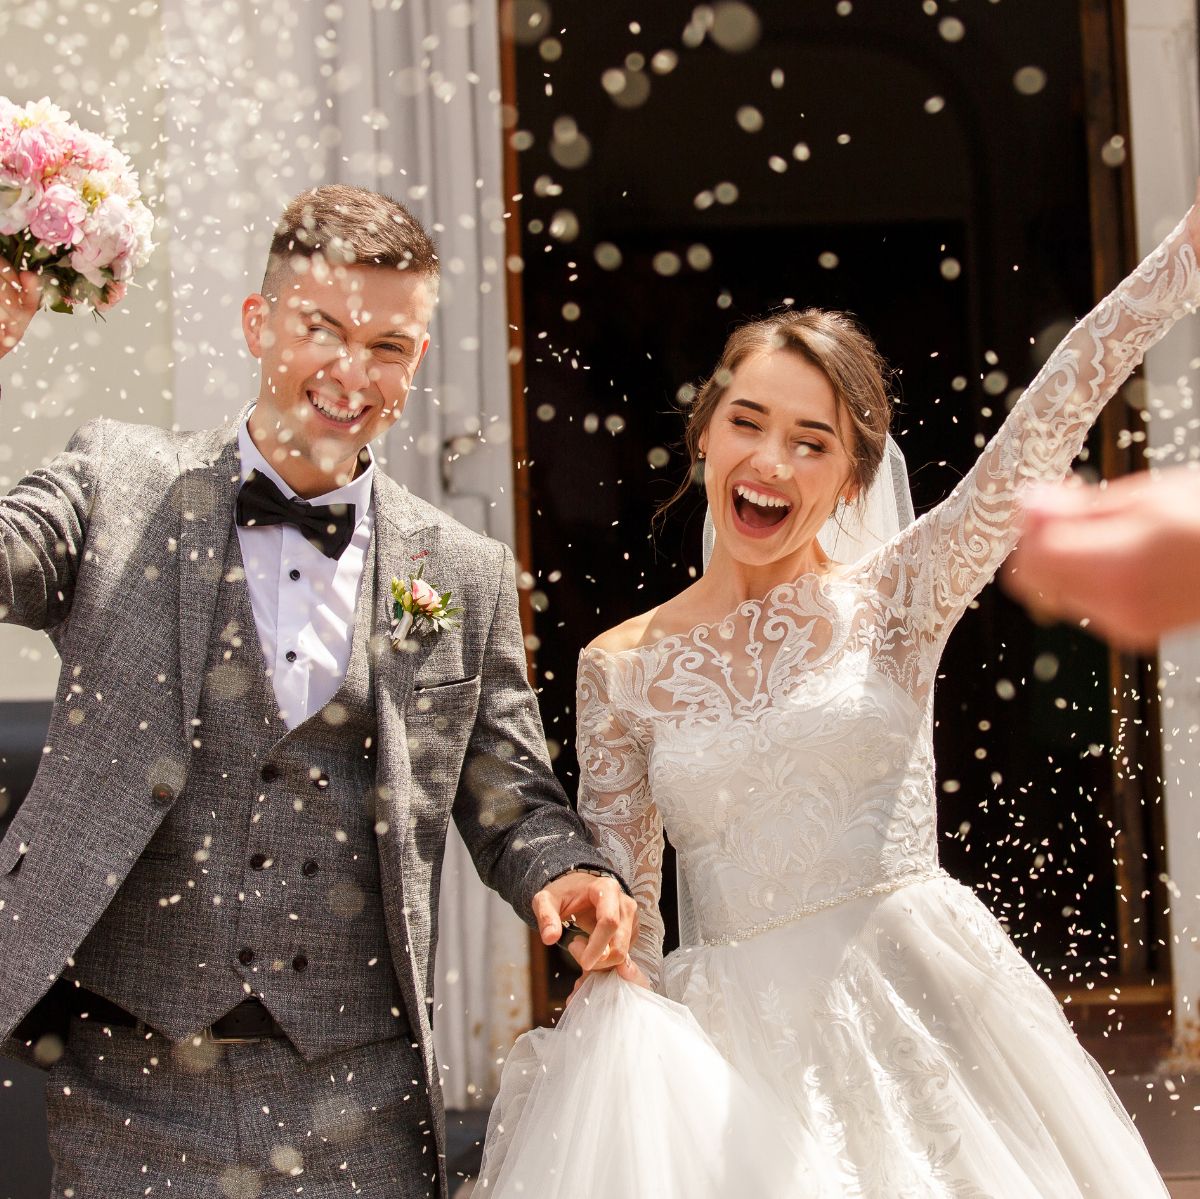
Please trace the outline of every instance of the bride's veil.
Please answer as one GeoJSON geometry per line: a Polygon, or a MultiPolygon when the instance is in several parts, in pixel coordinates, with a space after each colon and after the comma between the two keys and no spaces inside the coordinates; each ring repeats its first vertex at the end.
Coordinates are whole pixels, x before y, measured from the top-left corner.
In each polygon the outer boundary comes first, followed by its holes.
{"type": "MultiPolygon", "coordinates": [[[[862,502],[850,505],[840,504],[817,536],[822,548],[833,561],[845,564],[853,563],[890,540],[915,519],[904,456],[898,445],[889,434],[879,468],[862,502]]],[[[681,946],[699,945],[694,908],[683,872],[677,866],[677,889],[681,946]]],[[[715,529],[710,513],[706,511],[703,536],[703,566],[707,569],[715,542],[715,529]]]]}

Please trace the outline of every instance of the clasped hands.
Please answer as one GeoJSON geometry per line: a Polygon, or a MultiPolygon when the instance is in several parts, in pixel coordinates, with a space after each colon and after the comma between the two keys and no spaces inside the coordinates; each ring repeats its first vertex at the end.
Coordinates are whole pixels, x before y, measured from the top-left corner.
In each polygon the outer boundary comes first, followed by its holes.
{"type": "Polygon", "coordinates": [[[644,986],[649,985],[641,971],[628,956],[638,929],[637,903],[622,890],[616,879],[573,870],[555,879],[533,897],[532,907],[543,945],[554,945],[562,939],[564,931],[579,930],[566,943],[567,950],[586,975],[595,971],[615,970],[623,979],[644,986]]]}

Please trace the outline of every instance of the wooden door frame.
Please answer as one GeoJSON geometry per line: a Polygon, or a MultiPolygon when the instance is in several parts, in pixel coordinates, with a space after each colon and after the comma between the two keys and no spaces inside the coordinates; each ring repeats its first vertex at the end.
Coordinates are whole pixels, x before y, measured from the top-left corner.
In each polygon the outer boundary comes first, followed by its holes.
{"type": "MultiPolygon", "coordinates": [[[[513,28],[513,0],[499,0],[499,54],[501,103],[502,175],[504,194],[505,244],[504,272],[508,335],[508,354],[511,409],[514,528],[514,548],[518,578],[518,594],[521,625],[526,639],[526,664],[530,686],[536,686],[536,656],[533,648],[534,618],[529,586],[520,586],[522,573],[533,574],[532,513],[527,416],[525,401],[526,379],[524,363],[524,312],[521,273],[510,265],[521,257],[521,197],[518,153],[510,138],[517,111],[516,49],[513,28]]],[[[547,1026],[553,1022],[549,985],[548,953],[536,931],[530,931],[529,943],[531,1014],[534,1026],[547,1026]]]]}
{"type": "MultiPolygon", "coordinates": [[[[1169,955],[1163,952],[1156,961],[1150,945],[1164,934],[1156,924],[1166,907],[1164,887],[1146,858],[1154,843],[1164,844],[1160,722],[1155,659],[1110,649],[1108,654],[1112,772],[1110,817],[1114,823],[1116,848],[1118,969],[1121,980],[1140,985],[1163,985],[1170,977],[1169,955]]],[[[1129,109],[1125,0],[1080,0],[1093,285],[1096,300],[1112,291],[1138,262],[1129,109]],[[1116,138],[1123,139],[1124,161],[1117,167],[1105,165],[1105,151],[1116,138]]],[[[1106,406],[1099,419],[1102,476],[1112,478],[1147,468],[1139,444],[1122,445],[1119,435],[1137,415],[1120,395],[1106,406]]]]}

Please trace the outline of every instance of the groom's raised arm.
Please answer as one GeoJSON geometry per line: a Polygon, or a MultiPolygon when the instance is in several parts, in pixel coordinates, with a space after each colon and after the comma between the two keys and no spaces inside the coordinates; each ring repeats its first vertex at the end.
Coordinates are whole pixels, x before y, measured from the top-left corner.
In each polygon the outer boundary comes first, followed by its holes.
{"type": "Polygon", "coordinates": [[[483,881],[500,893],[528,923],[534,924],[533,897],[551,881],[575,869],[612,871],[570,806],[551,768],[535,696],[527,680],[524,644],[519,618],[511,552],[503,546],[496,599],[484,652],[478,713],[469,741],[453,815],[483,881]]]}
{"type": "Polygon", "coordinates": [[[104,445],[104,423],[97,419],[83,426],[72,438],[66,450],[44,466],[23,477],[8,494],[0,498],[0,621],[48,631],[63,622],[69,614],[80,557],[83,551],[104,445]]]}
{"type": "MultiPolygon", "coordinates": [[[[69,612],[79,557],[83,550],[97,466],[102,457],[103,425],[97,420],[77,431],[65,451],[47,465],[22,478],[8,495],[0,497],[0,621],[47,630],[61,623],[69,612]]],[[[38,308],[41,287],[35,272],[18,272],[0,257],[0,359],[7,355],[21,341],[38,308]]]]}

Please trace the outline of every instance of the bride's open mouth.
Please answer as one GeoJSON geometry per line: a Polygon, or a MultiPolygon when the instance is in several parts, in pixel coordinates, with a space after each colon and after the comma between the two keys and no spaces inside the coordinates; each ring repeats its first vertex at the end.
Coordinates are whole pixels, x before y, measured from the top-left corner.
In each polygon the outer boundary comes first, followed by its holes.
{"type": "Polygon", "coordinates": [[[347,427],[362,419],[368,410],[366,406],[360,405],[352,407],[338,402],[310,389],[305,394],[311,408],[323,418],[333,424],[347,427]]]}
{"type": "Polygon", "coordinates": [[[744,484],[736,484],[732,490],[732,506],[736,522],[743,531],[755,535],[765,535],[783,522],[793,507],[791,502],[778,495],[759,491],[744,484]]]}

